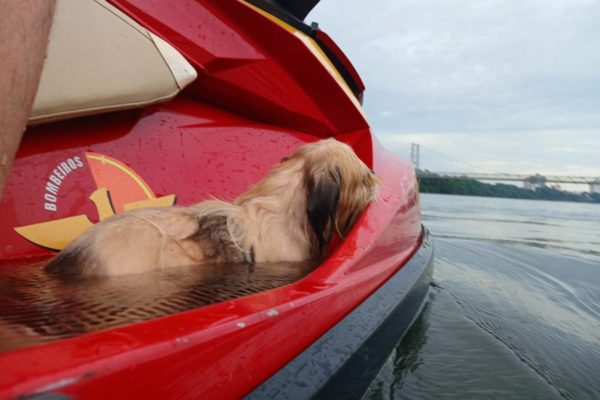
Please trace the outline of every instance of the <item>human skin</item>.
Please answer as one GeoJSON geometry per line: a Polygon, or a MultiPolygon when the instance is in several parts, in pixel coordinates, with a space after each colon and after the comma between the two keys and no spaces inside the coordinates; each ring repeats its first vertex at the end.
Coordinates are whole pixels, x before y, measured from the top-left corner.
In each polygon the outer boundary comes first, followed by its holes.
{"type": "Polygon", "coordinates": [[[1,4],[0,17],[0,199],[1,199],[12,162],[27,124],[27,119],[31,111],[39,82],[47,45],[54,7],[54,0],[3,0],[1,4]]]}

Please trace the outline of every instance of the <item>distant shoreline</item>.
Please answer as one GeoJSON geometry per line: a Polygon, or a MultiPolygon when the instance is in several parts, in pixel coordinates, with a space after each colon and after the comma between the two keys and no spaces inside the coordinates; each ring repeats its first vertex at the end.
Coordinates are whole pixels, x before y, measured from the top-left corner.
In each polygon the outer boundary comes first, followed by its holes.
{"type": "Polygon", "coordinates": [[[580,194],[556,190],[548,187],[540,187],[534,190],[520,188],[514,185],[498,183],[496,184],[489,184],[471,179],[448,179],[432,177],[419,178],[419,192],[426,193],[487,197],[537,200],[560,201],[590,203],[600,203],[600,193],[584,193],[580,194]]]}

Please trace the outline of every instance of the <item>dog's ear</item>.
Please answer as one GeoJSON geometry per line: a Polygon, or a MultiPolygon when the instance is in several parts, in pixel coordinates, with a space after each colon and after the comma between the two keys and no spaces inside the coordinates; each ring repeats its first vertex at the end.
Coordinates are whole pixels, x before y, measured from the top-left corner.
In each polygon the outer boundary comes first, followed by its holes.
{"type": "Polygon", "coordinates": [[[326,176],[310,179],[307,185],[308,192],[307,207],[306,209],[308,220],[319,241],[319,255],[321,255],[324,246],[332,237],[335,226],[335,216],[339,200],[341,187],[340,181],[333,176],[326,176]],[[329,222],[329,233],[326,232],[329,222]]]}

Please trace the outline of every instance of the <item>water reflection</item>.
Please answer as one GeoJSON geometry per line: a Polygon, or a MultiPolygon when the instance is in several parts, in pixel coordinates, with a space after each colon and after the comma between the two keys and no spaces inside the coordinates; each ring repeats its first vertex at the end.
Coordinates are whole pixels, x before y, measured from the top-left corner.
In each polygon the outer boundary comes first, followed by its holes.
{"type": "Polygon", "coordinates": [[[434,236],[435,256],[434,282],[440,287],[433,288],[428,307],[396,349],[367,393],[366,399],[478,399],[482,398],[539,399],[596,399],[600,398],[600,276],[600,205],[434,195],[423,195],[421,199],[425,223],[434,236]]]}
{"type": "Polygon", "coordinates": [[[390,358],[365,395],[367,399],[502,399],[551,399],[560,398],[559,393],[523,364],[519,363],[515,356],[492,336],[476,328],[473,322],[466,318],[460,308],[445,289],[433,289],[429,305],[390,358]]]}

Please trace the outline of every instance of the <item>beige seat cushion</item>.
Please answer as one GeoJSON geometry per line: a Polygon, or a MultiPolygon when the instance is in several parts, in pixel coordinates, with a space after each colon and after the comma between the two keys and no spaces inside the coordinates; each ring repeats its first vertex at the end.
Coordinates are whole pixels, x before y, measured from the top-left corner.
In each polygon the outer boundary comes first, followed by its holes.
{"type": "Polygon", "coordinates": [[[167,43],[103,0],[57,0],[44,68],[29,123],[34,124],[115,110],[146,106],[153,103],[169,100],[196,78],[197,73],[179,52],[167,43]]]}

